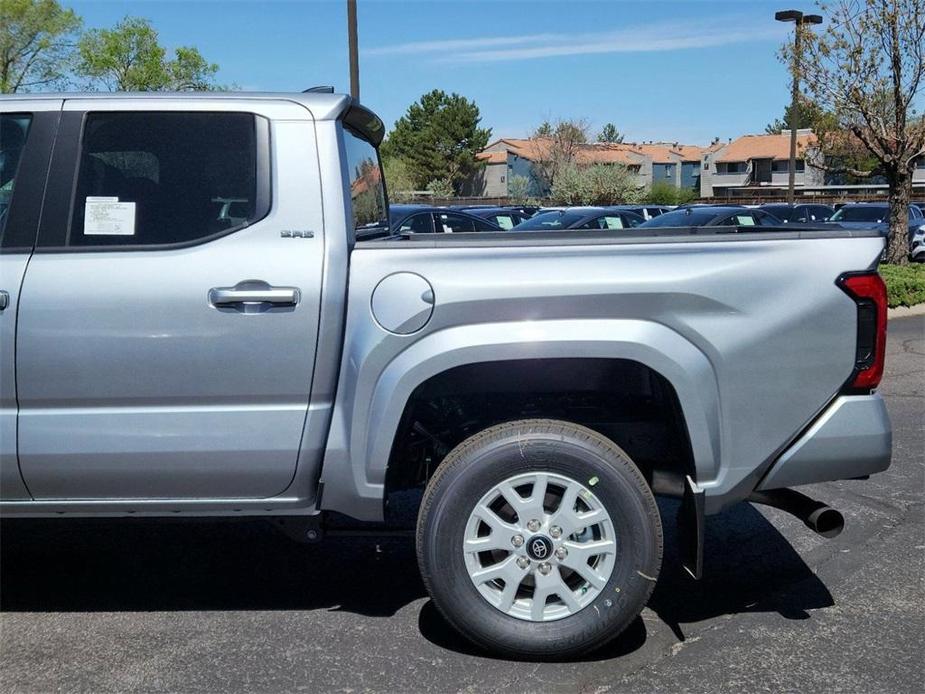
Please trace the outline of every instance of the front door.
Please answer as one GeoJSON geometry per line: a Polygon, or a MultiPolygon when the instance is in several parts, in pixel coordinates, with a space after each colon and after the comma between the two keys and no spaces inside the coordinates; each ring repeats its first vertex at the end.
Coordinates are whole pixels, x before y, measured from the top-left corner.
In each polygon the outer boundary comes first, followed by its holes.
{"type": "Polygon", "coordinates": [[[191,499],[266,498],[282,493],[293,479],[311,386],[320,308],[323,230],[318,163],[309,113],[295,104],[222,100],[160,101],[123,99],[66,101],[54,154],[37,247],[26,274],[21,297],[18,342],[20,468],[35,499],[191,499]],[[294,229],[315,231],[294,236],[280,233],[294,229]],[[285,182],[269,172],[285,171],[285,182]]]}

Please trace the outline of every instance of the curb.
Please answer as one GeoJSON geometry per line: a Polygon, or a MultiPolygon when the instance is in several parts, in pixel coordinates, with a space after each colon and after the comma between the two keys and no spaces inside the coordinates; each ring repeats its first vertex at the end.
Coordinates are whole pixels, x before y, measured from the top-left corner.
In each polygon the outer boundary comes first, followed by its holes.
{"type": "Polygon", "coordinates": [[[921,303],[911,307],[897,307],[888,309],[888,319],[901,318],[914,316],[925,315],[925,303],[921,303]]]}

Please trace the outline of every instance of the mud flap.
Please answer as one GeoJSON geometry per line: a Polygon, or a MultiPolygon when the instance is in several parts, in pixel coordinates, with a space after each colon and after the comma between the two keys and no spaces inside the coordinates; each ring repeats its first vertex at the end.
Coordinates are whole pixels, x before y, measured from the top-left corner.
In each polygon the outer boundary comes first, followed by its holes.
{"type": "Polygon", "coordinates": [[[705,515],[704,510],[704,493],[690,477],[686,475],[685,482],[685,487],[678,517],[679,545],[680,560],[686,571],[695,579],[700,579],[702,575],[705,515]]]}

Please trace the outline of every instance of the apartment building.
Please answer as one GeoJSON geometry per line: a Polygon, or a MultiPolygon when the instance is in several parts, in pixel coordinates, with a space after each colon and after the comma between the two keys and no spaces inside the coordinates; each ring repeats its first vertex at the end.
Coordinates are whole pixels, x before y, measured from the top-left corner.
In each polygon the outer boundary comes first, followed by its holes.
{"type": "MultiPolygon", "coordinates": [[[[588,143],[578,147],[574,158],[578,164],[617,164],[627,167],[641,188],[659,181],[696,191],[702,199],[715,199],[753,197],[762,198],[783,196],[788,188],[790,131],[785,130],[778,134],[744,135],[724,143],[717,142],[704,146],[665,142],[619,143],[588,143]]],[[[477,157],[486,164],[466,192],[472,196],[505,197],[510,193],[509,184],[512,177],[521,176],[528,180],[529,195],[544,195],[546,191],[534,168],[534,162],[547,159],[552,140],[542,138],[532,139],[502,138],[491,143],[477,157]]],[[[815,135],[808,129],[797,130],[797,147],[795,171],[795,190],[798,195],[827,195],[849,193],[876,195],[885,194],[887,185],[875,177],[861,184],[847,185],[823,167],[815,135]]],[[[925,198],[925,154],[917,159],[913,177],[913,198],[925,198]]]]}

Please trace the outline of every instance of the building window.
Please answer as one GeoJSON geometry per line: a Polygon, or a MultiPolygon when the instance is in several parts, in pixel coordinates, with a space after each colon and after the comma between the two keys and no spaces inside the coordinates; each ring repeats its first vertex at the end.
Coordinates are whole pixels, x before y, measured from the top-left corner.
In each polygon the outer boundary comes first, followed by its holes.
{"type": "MultiPolygon", "coordinates": [[[[777,172],[789,172],[789,160],[776,160],[772,162],[772,171],[777,172]]],[[[798,159],[795,163],[795,172],[803,172],[805,169],[805,161],[798,159]]]]}
{"type": "Polygon", "coordinates": [[[728,174],[745,173],[747,170],[747,162],[721,162],[716,164],[716,174],[728,174]]]}

